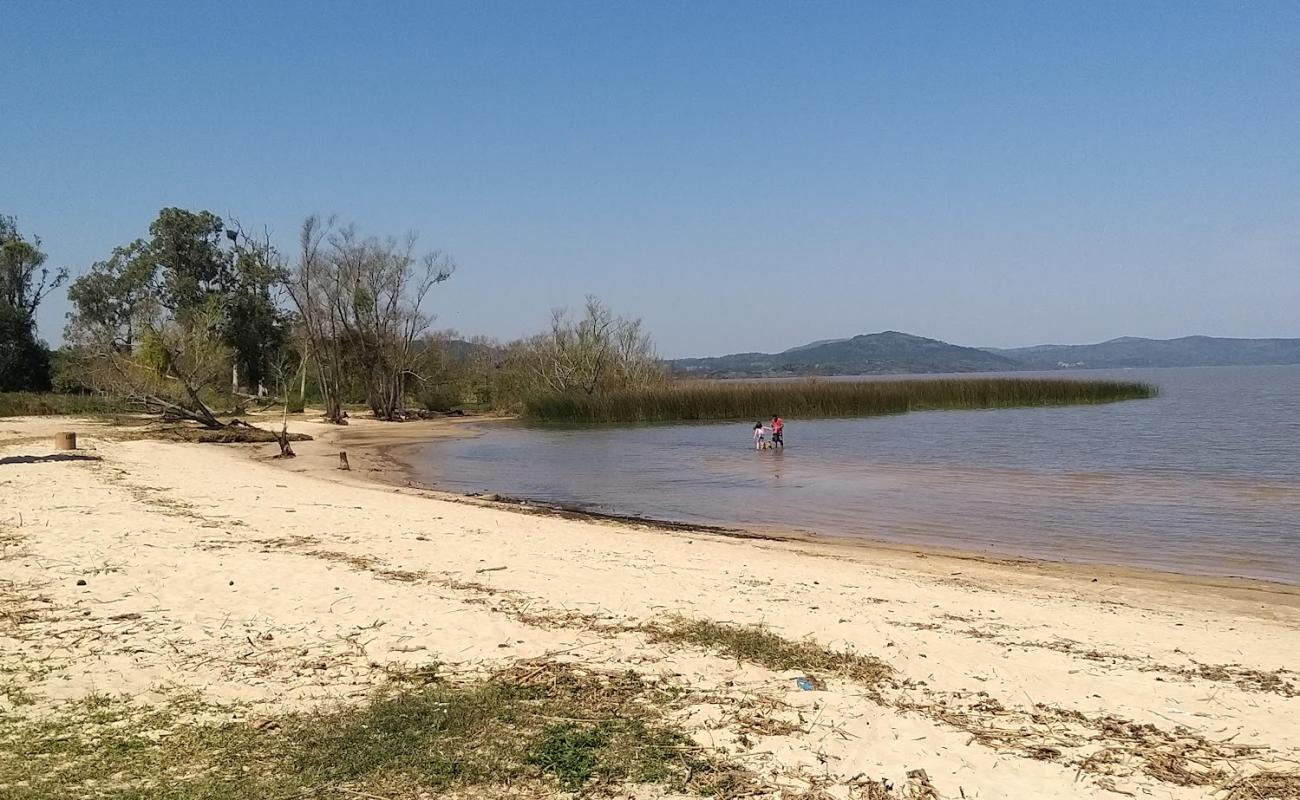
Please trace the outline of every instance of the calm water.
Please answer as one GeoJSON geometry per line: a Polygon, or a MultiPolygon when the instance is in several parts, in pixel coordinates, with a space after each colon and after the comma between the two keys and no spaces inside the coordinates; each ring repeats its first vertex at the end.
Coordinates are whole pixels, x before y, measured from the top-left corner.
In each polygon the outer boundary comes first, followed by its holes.
{"type": "Polygon", "coordinates": [[[785,451],[754,452],[751,442],[752,423],[568,429],[485,424],[481,437],[426,445],[405,454],[421,480],[449,490],[495,492],[617,513],[762,529],[795,530],[1057,560],[1122,564],[1210,575],[1255,577],[1300,584],[1300,367],[1250,367],[1076,372],[1082,377],[1111,376],[1155,382],[1163,392],[1158,399],[1088,407],[932,412],[853,420],[787,420],[785,451]]]}

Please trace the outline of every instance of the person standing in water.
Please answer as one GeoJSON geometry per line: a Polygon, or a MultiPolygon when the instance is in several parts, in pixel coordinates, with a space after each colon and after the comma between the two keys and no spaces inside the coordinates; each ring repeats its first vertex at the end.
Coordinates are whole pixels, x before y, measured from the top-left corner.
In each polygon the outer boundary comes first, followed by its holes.
{"type": "Polygon", "coordinates": [[[778,414],[774,414],[772,420],[772,446],[784,448],[783,433],[784,421],[778,414]]]}
{"type": "Polygon", "coordinates": [[[762,450],[766,448],[765,434],[765,430],[761,422],[756,422],[753,431],[753,436],[756,450],[762,450]]]}

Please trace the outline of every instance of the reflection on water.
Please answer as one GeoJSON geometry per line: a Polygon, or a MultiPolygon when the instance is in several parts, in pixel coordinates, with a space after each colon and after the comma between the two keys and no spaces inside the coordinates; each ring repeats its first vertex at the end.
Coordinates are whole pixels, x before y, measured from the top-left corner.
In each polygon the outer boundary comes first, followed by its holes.
{"type": "Polygon", "coordinates": [[[489,491],[611,512],[762,529],[797,530],[1050,559],[1123,564],[1213,575],[1236,575],[1300,583],[1300,366],[1145,370],[1079,373],[1084,377],[1114,376],[1152,381],[1162,388],[1159,398],[1104,406],[920,413],[853,420],[787,420],[787,451],[753,451],[749,423],[570,429],[488,425],[482,437],[429,444],[410,456],[421,480],[456,491],[489,491]]]}

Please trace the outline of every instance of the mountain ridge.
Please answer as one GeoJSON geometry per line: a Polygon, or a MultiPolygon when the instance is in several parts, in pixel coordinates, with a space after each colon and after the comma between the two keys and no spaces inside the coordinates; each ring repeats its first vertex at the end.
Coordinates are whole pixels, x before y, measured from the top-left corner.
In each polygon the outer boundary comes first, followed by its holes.
{"type": "Polygon", "coordinates": [[[1123,336],[1093,344],[1064,345],[1048,344],[1016,348],[982,348],[968,347],[897,331],[886,331],[843,338],[818,340],[776,353],[746,352],[713,357],[672,359],[665,362],[674,373],[712,377],[778,377],[804,375],[905,374],[914,373],[1201,366],[1251,366],[1300,364],[1300,338],[1240,338],[1194,335],[1169,339],[1123,336]]]}
{"type": "Polygon", "coordinates": [[[671,370],[679,373],[711,376],[742,375],[822,375],[997,371],[1017,368],[1015,362],[1009,358],[977,348],[965,347],[897,331],[885,331],[839,339],[821,340],[773,354],[750,352],[707,358],[669,360],[671,370]]]}

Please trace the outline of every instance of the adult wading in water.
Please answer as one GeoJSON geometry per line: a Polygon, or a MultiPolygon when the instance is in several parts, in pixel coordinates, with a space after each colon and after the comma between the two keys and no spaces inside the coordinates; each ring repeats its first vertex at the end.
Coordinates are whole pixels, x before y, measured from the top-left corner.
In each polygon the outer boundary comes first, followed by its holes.
{"type": "Polygon", "coordinates": [[[778,415],[774,414],[772,420],[772,446],[783,448],[784,444],[783,435],[784,420],[778,415]]]}

